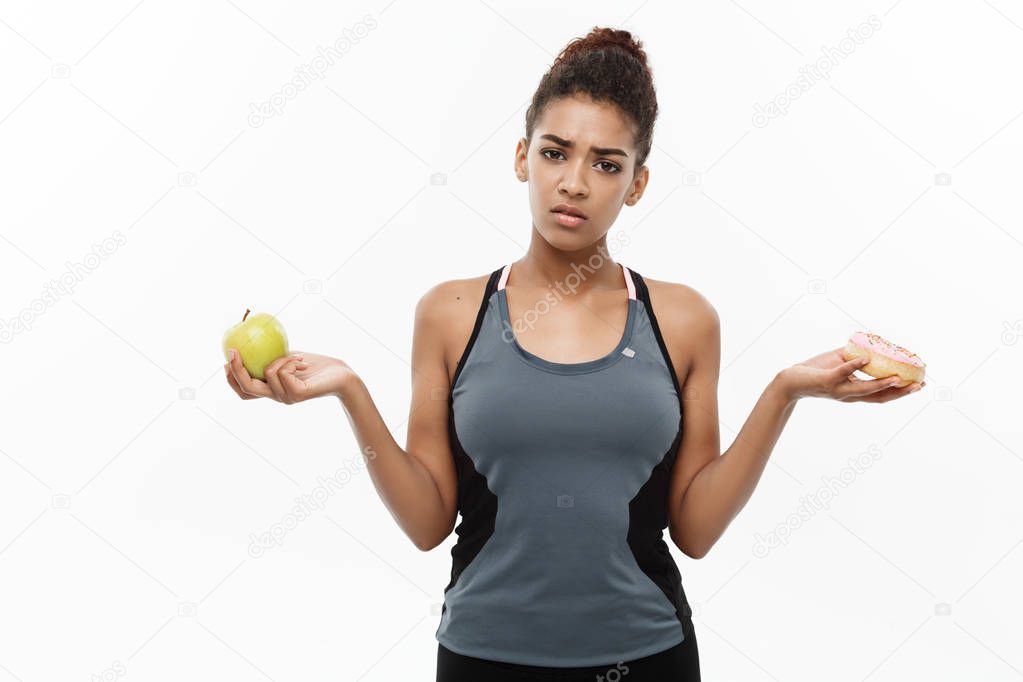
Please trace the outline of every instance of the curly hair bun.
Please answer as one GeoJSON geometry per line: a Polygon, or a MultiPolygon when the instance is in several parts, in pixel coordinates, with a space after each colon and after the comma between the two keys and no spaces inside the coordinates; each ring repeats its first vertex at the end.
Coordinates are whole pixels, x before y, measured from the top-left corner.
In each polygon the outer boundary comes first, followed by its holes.
{"type": "Polygon", "coordinates": [[[555,62],[566,59],[579,52],[617,46],[630,52],[645,68],[649,69],[647,62],[647,55],[643,49],[642,42],[634,38],[629,31],[602,27],[594,27],[585,37],[573,39],[562,51],[555,62]]]}
{"type": "Polygon", "coordinates": [[[642,44],[629,31],[604,27],[594,27],[586,36],[574,39],[565,46],[541,80],[526,113],[526,140],[531,141],[535,126],[546,106],[553,101],[582,92],[595,101],[613,103],[634,125],[637,154],[635,171],[643,165],[652,147],[653,128],[658,114],[658,106],[652,73],[642,44]]]}

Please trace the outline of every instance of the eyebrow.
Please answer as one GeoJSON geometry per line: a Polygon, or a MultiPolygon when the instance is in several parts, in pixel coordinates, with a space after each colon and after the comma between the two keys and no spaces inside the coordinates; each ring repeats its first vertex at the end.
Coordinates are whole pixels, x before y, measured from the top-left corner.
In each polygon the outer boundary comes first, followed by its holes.
{"type": "MultiPolygon", "coordinates": [[[[598,155],[619,155],[624,157],[628,157],[627,153],[620,149],[615,148],[591,147],[591,151],[598,155]]],[[[539,138],[550,140],[562,146],[569,148],[575,147],[573,141],[563,139],[553,134],[543,134],[539,138]]]]}

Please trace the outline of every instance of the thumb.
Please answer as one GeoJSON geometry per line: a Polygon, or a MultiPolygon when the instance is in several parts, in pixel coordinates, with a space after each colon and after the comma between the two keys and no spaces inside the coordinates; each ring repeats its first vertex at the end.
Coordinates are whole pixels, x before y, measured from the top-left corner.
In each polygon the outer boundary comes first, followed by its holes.
{"type": "Polygon", "coordinates": [[[870,363],[869,362],[869,358],[863,357],[858,357],[845,362],[838,366],[835,371],[836,371],[837,378],[847,378],[855,371],[870,363]]]}

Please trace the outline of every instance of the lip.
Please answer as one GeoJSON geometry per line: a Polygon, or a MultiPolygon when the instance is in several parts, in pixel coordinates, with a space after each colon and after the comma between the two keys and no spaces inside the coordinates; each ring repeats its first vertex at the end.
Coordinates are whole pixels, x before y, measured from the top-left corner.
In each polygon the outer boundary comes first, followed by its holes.
{"type": "Polygon", "coordinates": [[[579,227],[586,219],[581,217],[561,212],[551,212],[555,217],[557,224],[565,228],[573,229],[579,227]]]}
{"type": "Polygon", "coordinates": [[[551,209],[552,212],[563,213],[580,218],[585,219],[588,217],[579,209],[572,205],[562,203],[557,205],[551,209]]]}

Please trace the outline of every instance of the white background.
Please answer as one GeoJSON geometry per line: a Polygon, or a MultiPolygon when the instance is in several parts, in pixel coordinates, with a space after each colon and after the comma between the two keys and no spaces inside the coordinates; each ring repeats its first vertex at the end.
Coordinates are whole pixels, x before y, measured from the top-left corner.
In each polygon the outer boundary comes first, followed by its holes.
{"type": "Polygon", "coordinates": [[[358,447],[339,403],[326,399],[295,405],[239,400],[223,380],[220,336],[249,308],[278,314],[297,349],[340,356],[360,372],[399,444],[404,442],[410,390],[413,306],[439,280],[481,275],[521,256],[530,236],[527,188],[512,175],[513,156],[530,96],[562,45],[598,24],[632,29],[647,48],[661,102],[648,191],[611,229],[631,239],[616,259],[650,277],[686,283],[707,296],[722,317],[721,436],[727,448],[770,378],[787,365],[842,344],[855,329],[872,330],[922,355],[929,373],[923,391],[885,406],[805,399],[797,406],[751,501],[706,558],[695,562],[673,548],[691,602],[705,680],[1019,679],[1023,674],[1020,625],[1023,447],[1018,380],[1023,359],[1021,155],[1023,151],[1023,8],[1009,1],[816,3],[413,3],[159,2],[0,4],[0,316],[8,327],[0,353],[0,680],[433,680],[439,610],[454,537],[429,553],[419,552],[396,526],[359,463],[358,447]],[[873,14],[881,26],[765,126],[753,125],[752,114],[873,14]],[[250,125],[250,106],[268,100],[323,48],[370,21],[373,25],[318,79],[258,126],[250,125]],[[327,502],[258,558],[248,553],[250,537],[281,523],[297,502],[345,466],[353,472],[327,502]],[[65,276],[75,286],[48,303],[41,301],[47,283],[65,276]],[[798,517],[803,500],[827,491],[828,506],[798,517]],[[784,529],[785,543],[758,553],[758,541],[784,529]],[[119,235],[124,241],[98,260],[88,254],[119,235]],[[877,456],[857,472],[847,467],[863,452],[877,456]]]}

